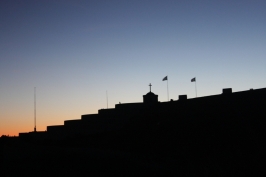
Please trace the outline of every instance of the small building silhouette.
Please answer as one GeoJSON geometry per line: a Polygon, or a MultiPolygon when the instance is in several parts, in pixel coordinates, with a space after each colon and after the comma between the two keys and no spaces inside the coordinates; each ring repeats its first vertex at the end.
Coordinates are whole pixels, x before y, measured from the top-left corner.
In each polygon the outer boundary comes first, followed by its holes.
{"type": "Polygon", "coordinates": [[[158,95],[157,95],[152,92],[149,92],[145,95],[143,95],[143,103],[147,104],[154,103],[158,103],[158,95]]]}

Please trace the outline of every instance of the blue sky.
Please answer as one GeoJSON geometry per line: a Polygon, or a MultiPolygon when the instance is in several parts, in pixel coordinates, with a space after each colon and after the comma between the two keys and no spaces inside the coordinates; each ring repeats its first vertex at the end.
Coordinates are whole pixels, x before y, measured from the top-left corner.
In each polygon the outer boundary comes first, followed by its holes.
{"type": "Polygon", "coordinates": [[[59,1],[7,0],[1,0],[0,6],[0,134],[16,135],[20,132],[33,130],[34,86],[37,90],[37,130],[45,130],[47,125],[62,124],[64,120],[73,119],[79,119],[81,114],[97,113],[98,109],[106,108],[106,91],[108,91],[109,107],[113,107],[119,102],[142,102],[142,96],[149,91],[149,83],[153,84],[152,91],[159,96],[159,101],[167,101],[167,83],[161,80],[168,74],[169,82],[169,97],[175,100],[182,94],[187,94],[189,98],[195,97],[195,84],[190,82],[193,77],[197,78],[198,97],[222,93],[223,88],[231,88],[235,91],[240,91],[252,88],[263,88],[266,84],[266,0],[226,0],[222,1],[198,0],[183,1],[175,0],[108,1],[100,0],[59,1]]]}

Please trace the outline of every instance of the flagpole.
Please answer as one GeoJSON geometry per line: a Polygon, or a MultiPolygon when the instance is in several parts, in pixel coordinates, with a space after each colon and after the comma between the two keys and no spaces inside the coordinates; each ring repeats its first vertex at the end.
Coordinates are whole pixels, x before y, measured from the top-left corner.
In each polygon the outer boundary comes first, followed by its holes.
{"type": "Polygon", "coordinates": [[[169,96],[168,83],[168,77],[167,80],[167,88],[168,100],[169,102],[169,96]]]}
{"type": "Polygon", "coordinates": [[[195,86],[196,96],[197,98],[197,91],[196,80],[195,81],[195,86]]]}
{"type": "Polygon", "coordinates": [[[168,102],[169,100],[169,94],[168,83],[168,76],[165,76],[162,81],[163,81],[167,80],[167,90],[168,102]]]}

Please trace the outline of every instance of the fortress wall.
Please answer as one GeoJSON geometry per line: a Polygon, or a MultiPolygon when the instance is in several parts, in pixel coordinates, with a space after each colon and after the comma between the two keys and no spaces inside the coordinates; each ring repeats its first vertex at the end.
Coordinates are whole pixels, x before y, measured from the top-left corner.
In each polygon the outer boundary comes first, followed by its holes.
{"type": "Polygon", "coordinates": [[[64,126],[62,125],[54,125],[50,126],[47,126],[47,132],[56,132],[60,131],[64,129],[64,126]]]}
{"type": "Polygon", "coordinates": [[[63,139],[67,137],[67,136],[64,125],[55,125],[53,126],[47,126],[47,133],[49,138],[52,139],[63,139]]]}
{"type": "Polygon", "coordinates": [[[86,115],[82,115],[81,118],[82,121],[92,121],[99,118],[99,115],[97,114],[88,114],[86,115]]]}
{"type": "Polygon", "coordinates": [[[35,140],[41,140],[48,139],[47,132],[45,131],[40,131],[38,132],[33,132],[23,133],[19,133],[19,137],[21,138],[35,140]]]}
{"type": "Polygon", "coordinates": [[[134,110],[143,108],[143,103],[125,103],[123,104],[117,104],[115,105],[115,109],[120,111],[121,110],[134,110]]]}
{"type": "MultiPolygon", "coordinates": [[[[111,131],[125,128],[125,130],[129,129],[135,132],[139,131],[141,128],[144,132],[149,127],[156,129],[161,127],[161,131],[174,131],[177,136],[182,139],[200,137],[208,137],[201,141],[207,141],[214,136],[222,136],[222,132],[230,139],[230,133],[235,136],[236,136],[241,132],[251,137],[251,134],[255,135],[259,137],[264,130],[265,120],[266,87],[263,89],[251,90],[245,91],[215,95],[211,96],[188,99],[166,102],[160,102],[151,104],[139,103],[117,104],[114,109],[103,109],[99,110],[99,114],[94,114],[82,115],[80,119],[64,121],[64,125],[54,126],[48,126],[47,131],[49,136],[54,138],[65,137],[71,135],[86,135],[111,131]]],[[[21,137],[26,135],[20,132],[21,137]]]]}
{"type": "Polygon", "coordinates": [[[101,115],[112,115],[116,113],[116,112],[115,108],[111,108],[113,109],[102,109],[98,110],[98,114],[101,115]]]}
{"type": "Polygon", "coordinates": [[[73,120],[66,120],[64,121],[64,125],[67,126],[80,125],[81,121],[81,119],[77,119],[73,120]]]}

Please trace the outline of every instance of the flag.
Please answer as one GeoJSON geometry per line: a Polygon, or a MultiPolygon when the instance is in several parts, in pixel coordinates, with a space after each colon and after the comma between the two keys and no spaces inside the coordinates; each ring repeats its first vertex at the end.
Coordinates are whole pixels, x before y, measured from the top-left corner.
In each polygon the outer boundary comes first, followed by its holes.
{"type": "Polygon", "coordinates": [[[162,81],[168,80],[167,76],[165,76],[162,81]]]}
{"type": "Polygon", "coordinates": [[[191,79],[191,82],[195,82],[196,81],[196,77],[195,77],[191,79]]]}

